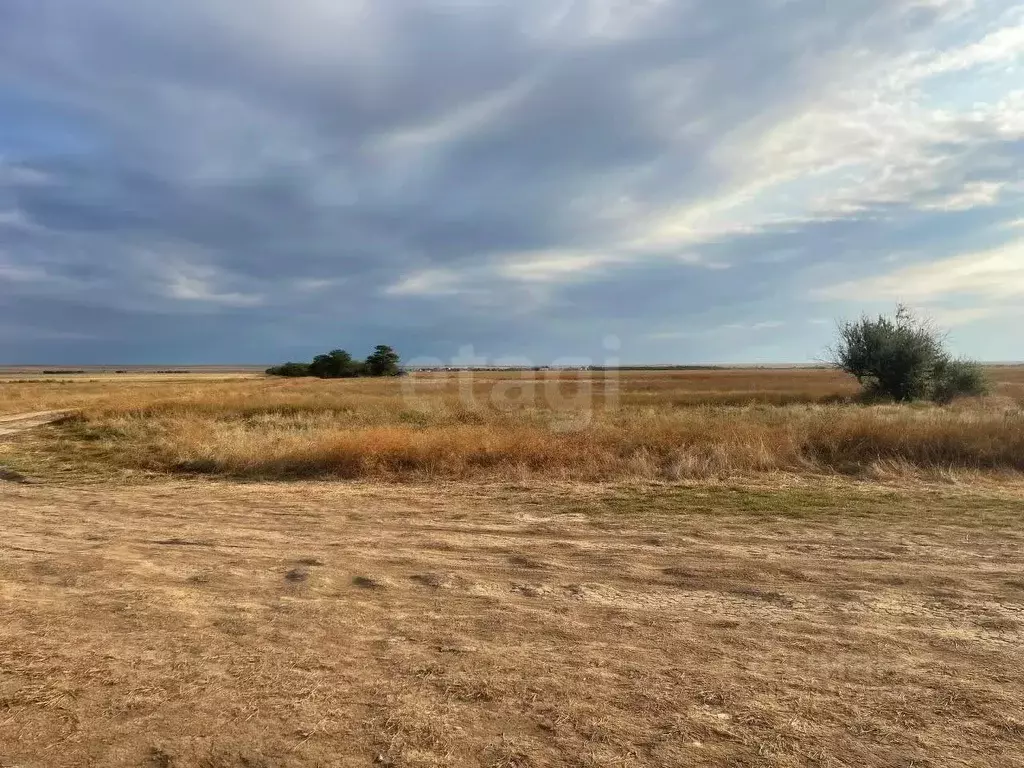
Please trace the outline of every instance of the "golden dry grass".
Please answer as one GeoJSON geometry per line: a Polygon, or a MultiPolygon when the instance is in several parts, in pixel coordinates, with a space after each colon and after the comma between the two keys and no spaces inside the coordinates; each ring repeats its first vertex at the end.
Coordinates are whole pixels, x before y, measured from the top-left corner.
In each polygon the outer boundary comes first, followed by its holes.
{"type": "MultiPolygon", "coordinates": [[[[606,387],[617,389],[621,406],[645,406],[792,404],[829,402],[857,395],[856,381],[834,370],[818,368],[766,369],[740,368],[678,371],[623,371],[616,376],[599,373],[554,373],[484,372],[471,375],[475,402],[489,404],[497,386],[511,399],[534,392],[542,403],[557,385],[569,407],[582,385],[590,388],[599,403],[603,402],[606,387]]],[[[49,376],[12,369],[0,369],[0,414],[106,405],[123,408],[170,400],[198,403],[234,395],[239,402],[254,393],[262,398],[275,391],[280,399],[291,398],[301,405],[337,395],[391,396],[394,392],[393,382],[376,380],[330,382],[274,380],[249,372],[231,372],[174,374],[132,373],[126,375],[92,374],[77,376],[49,376]]],[[[465,386],[465,373],[413,374],[407,381],[413,393],[429,399],[440,396],[459,397],[465,386]]],[[[1024,405],[1024,366],[995,366],[987,369],[996,397],[1024,405]]]]}
{"type": "Polygon", "coordinates": [[[328,766],[505,767],[850,766],[1023,766],[1024,733],[1024,526],[1019,485],[900,489],[819,481],[767,488],[719,486],[636,489],[552,485],[528,490],[496,485],[248,484],[164,481],[134,486],[7,486],[0,495],[4,532],[0,551],[0,764],[28,768],[308,768],[328,766]]]}
{"type": "Polygon", "coordinates": [[[328,477],[397,479],[536,478],[564,480],[671,480],[784,472],[852,472],[870,476],[1024,471],[1024,368],[993,369],[996,395],[948,407],[858,406],[843,401],[856,390],[849,380],[828,370],[744,370],[534,375],[530,374],[418,375],[402,380],[319,381],[248,378],[167,381],[106,379],[69,384],[5,383],[24,411],[78,405],[82,412],[23,451],[21,461],[49,466],[72,457],[72,463],[130,471],[203,473],[257,479],[328,477]]]}
{"type": "Polygon", "coordinates": [[[241,381],[262,379],[254,374],[213,374],[158,375],[152,374],[64,376],[43,376],[37,373],[26,374],[10,371],[0,375],[0,416],[30,412],[78,408],[113,402],[140,402],[147,399],[176,397],[179,393],[213,391],[221,387],[238,386],[241,381]]]}
{"type": "MultiPolygon", "coordinates": [[[[841,402],[853,387],[828,371],[644,372],[605,377],[423,376],[399,381],[285,381],[251,377],[104,377],[0,383],[0,414],[79,407],[73,418],[0,441],[0,462],[29,476],[0,470],[0,765],[27,768],[313,768],[351,766],[522,768],[624,766],[1024,766],[1024,674],[1023,370],[998,370],[998,395],[950,407],[863,407],[841,402]],[[237,482],[194,477],[199,473],[291,482],[237,482]],[[350,479],[346,483],[297,480],[311,476],[350,479]]],[[[11,432],[38,420],[7,420],[11,432]]]]}

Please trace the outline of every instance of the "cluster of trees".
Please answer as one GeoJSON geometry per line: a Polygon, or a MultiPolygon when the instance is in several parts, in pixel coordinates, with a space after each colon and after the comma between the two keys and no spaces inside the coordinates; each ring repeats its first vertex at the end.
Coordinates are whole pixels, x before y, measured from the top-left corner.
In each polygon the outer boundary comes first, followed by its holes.
{"type": "Polygon", "coordinates": [[[397,376],[401,374],[400,357],[392,347],[385,345],[378,345],[373,352],[364,360],[356,360],[345,350],[337,349],[325,354],[318,355],[309,363],[289,362],[267,369],[266,373],[273,376],[296,377],[351,378],[365,376],[383,377],[388,376],[397,376]]]}
{"type": "Polygon", "coordinates": [[[957,397],[984,395],[989,389],[982,367],[975,361],[953,358],[945,347],[945,336],[930,320],[918,318],[907,306],[899,305],[894,316],[864,317],[856,321],[840,323],[838,343],[829,351],[830,361],[839,368],[856,377],[864,389],[865,397],[870,400],[884,399],[902,402],[926,399],[947,404],[957,397]]]}

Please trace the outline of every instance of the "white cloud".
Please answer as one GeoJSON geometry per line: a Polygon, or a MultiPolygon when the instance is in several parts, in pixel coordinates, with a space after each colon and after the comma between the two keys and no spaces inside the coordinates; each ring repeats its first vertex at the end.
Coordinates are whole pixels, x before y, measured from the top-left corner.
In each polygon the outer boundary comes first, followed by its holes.
{"type": "Polygon", "coordinates": [[[731,323],[705,328],[690,330],[660,332],[649,334],[648,338],[656,340],[667,340],[693,338],[726,334],[734,335],[744,333],[774,330],[787,326],[784,321],[776,320],[769,320],[752,323],[731,323]]]}
{"type": "Polygon", "coordinates": [[[934,200],[921,203],[918,207],[923,210],[962,211],[974,208],[995,205],[999,200],[1001,191],[1007,186],[1007,182],[968,182],[961,190],[942,196],[934,200]]]}
{"type": "Polygon", "coordinates": [[[163,265],[164,281],[161,287],[161,293],[166,297],[174,300],[232,307],[254,307],[265,303],[262,295],[220,290],[216,284],[222,276],[219,271],[211,267],[178,262],[163,265]]]}
{"type": "Polygon", "coordinates": [[[922,313],[934,320],[941,328],[953,328],[972,324],[977,322],[999,318],[1004,319],[1024,315],[1024,307],[990,304],[985,306],[969,307],[943,307],[929,306],[922,308],[922,313]]]}
{"type": "Polygon", "coordinates": [[[41,282],[49,279],[49,276],[45,270],[38,266],[29,266],[0,261],[0,279],[12,282],[27,283],[41,282]]]}
{"type": "Polygon", "coordinates": [[[501,277],[519,281],[544,283],[576,280],[593,275],[595,271],[621,260],[622,257],[609,253],[564,252],[552,251],[504,256],[495,271],[501,277]]]}
{"type": "Polygon", "coordinates": [[[442,269],[430,269],[416,272],[405,276],[385,289],[385,294],[393,296],[418,296],[422,297],[437,296],[450,296],[459,292],[460,276],[454,271],[442,269]]]}
{"type": "Polygon", "coordinates": [[[500,119],[505,114],[516,107],[535,85],[536,77],[526,76],[505,87],[484,95],[478,99],[455,107],[452,111],[426,122],[409,127],[402,127],[394,131],[375,138],[370,144],[370,148],[386,157],[396,152],[416,153],[466,139],[476,132],[500,119]]]}
{"type": "MultiPolygon", "coordinates": [[[[997,98],[963,103],[928,82],[937,75],[961,72],[983,63],[1012,66],[1024,50],[1024,29],[1018,12],[998,20],[1003,26],[975,42],[951,48],[909,52],[893,56],[867,55],[855,51],[836,61],[833,85],[755,132],[739,131],[722,137],[714,149],[723,166],[732,170],[732,183],[723,190],[648,217],[640,225],[644,230],[637,243],[655,247],[684,246],[846,217],[876,205],[905,204],[925,210],[959,211],[994,205],[1013,180],[1019,180],[1019,166],[984,167],[971,154],[978,148],[1003,141],[1024,139],[1024,91],[1007,92],[1004,86],[996,86],[997,98]],[[964,180],[971,171],[994,177],[964,180]]],[[[962,5],[946,18],[960,24],[969,7],[962,5]]],[[[976,87],[974,81],[964,79],[963,88],[976,87]]]]}
{"type": "Polygon", "coordinates": [[[343,278],[300,278],[292,281],[291,284],[294,289],[300,292],[307,293],[315,293],[340,286],[347,281],[343,278]]]}
{"type": "Polygon", "coordinates": [[[0,228],[6,227],[11,229],[28,230],[32,230],[35,226],[22,210],[16,209],[0,210],[0,228]]]}
{"type": "MultiPolygon", "coordinates": [[[[589,280],[607,275],[611,268],[645,259],[657,258],[666,263],[672,262],[714,270],[728,269],[731,265],[725,263],[706,261],[697,253],[690,252],[640,256],[630,250],[628,245],[612,244],[599,251],[549,250],[494,254],[484,263],[459,270],[435,269],[422,270],[405,276],[385,289],[387,295],[399,297],[405,296],[438,297],[462,295],[476,304],[484,294],[494,297],[501,283],[518,283],[536,303],[544,303],[552,297],[546,288],[589,280]]],[[[523,299],[520,294],[515,301],[523,299]]]]}
{"type": "Polygon", "coordinates": [[[1024,240],[1019,240],[990,250],[967,254],[941,260],[921,263],[899,269],[889,273],[860,280],[850,281],[814,291],[815,298],[855,301],[904,300],[909,302],[932,301],[955,295],[970,295],[999,300],[1024,295],[1024,240]]]}
{"type": "Polygon", "coordinates": [[[1024,53],[1024,26],[1021,22],[1021,13],[1005,20],[1008,25],[989,34],[977,42],[929,57],[925,55],[920,56],[920,63],[910,66],[896,75],[895,79],[900,82],[909,83],[925,80],[939,75],[962,71],[988,64],[1010,64],[1024,53]]]}
{"type": "Polygon", "coordinates": [[[0,154],[0,186],[41,186],[50,182],[48,175],[36,169],[30,168],[23,165],[8,161],[0,154]]]}

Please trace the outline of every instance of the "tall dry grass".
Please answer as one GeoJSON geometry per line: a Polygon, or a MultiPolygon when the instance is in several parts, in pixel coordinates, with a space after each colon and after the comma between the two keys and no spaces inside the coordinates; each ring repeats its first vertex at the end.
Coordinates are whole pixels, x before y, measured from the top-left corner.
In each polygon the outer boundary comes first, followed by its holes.
{"type": "MultiPolygon", "coordinates": [[[[854,387],[827,370],[627,373],[618,378],[566,375],[547,377],[496,375],[415,377],[405,381],[242,380],[113,389],[54,432],[52,449],[124,467],[162,472],[206,473],[251,478],[449,478],[676,479],[769,472],[926,472],[973,471],[1024,472],[1024,413],[1010,393],[942,409],[934,406],[862,406],[840,402],[854,387]]],[[[1024,383],[1024,376],[1006,383],[1012,388],[1024,383]]]]}
{"type": "MultiPolygon", "coordinates": [[[[43,376],[20,373],[0,374],[0,415],[57,409],[90,408],[128,409],[170,401],[191,403],[208,408],[234,408],[229,401],[275,403],[283,407],[305,408],[314,405],[329,407],[340,398],[357,397],[360,404],[375,396],[393,403],[395,392],[394,381],[368,380],[323,382],[312,380],[276,380],[245,373],[218,374],[154,375],[149,374],[64,376],[43,376]]],[[[852,378],[830,369],[718,369],[714,370],[621,372],[618,377],[599,374],[558,373],[554,374],[480,373],[472,375],[473,400],[484,405],[491,403],[495,392],[510,395],[504,401],[514,399],[516,389],[536,392],[543,400],[551,387],[558,386],[570,408],[574,407],[574,394],[585,386],[601,401],[609,390],[617,390],[618,401],[622,406],[679,407],[698,405],[781,405],[828,402],[853,398],[859,389],[852,378]]],[[[461,374],[417,374],[407,380],[412,397],[430,401],[440,396],[462,397],[467,386],[461,374]]],[[[987,369],[997,397],[1024,405],[1024,366],[1002,366],[987,369]]]]}
{"type": "Polygon", "coordinates": [[[237,390],[263,380],[252,375],[140,375],[32,376],[20,375],[0,376],[0,416],[40,411],[71,409],[104,405],[128,405],[180,397],[201,398],[206,394],[237,390]]]}

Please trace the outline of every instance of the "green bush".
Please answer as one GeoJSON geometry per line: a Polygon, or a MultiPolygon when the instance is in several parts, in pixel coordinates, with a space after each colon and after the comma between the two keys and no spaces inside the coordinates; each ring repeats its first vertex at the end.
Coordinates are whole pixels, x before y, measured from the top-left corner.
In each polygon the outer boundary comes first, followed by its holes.
{"type": "Polygon", "coordinates": [[[944,359],[936,366],[933,385],[932,399],[939,403],[949,403],[957,397],[966,396],[980,396],[988,393],[989,387],[983,369],[974,361],[959,359],[944,359]]]}
{"type": "Polygon", "coordinates": [[[366,359],[365,366],[369,375],[374,376],[396,376],[400,374],[400,369],[399,365],[400,361],[399,355],[389,346],[385,345],[378,345],[373,353],[366,359]]]}
{"type": "Polygon", "coordinates": [[[295,377],[316,377],[328,379],[339,378],[350,378],[364,376],[396,376],[401,374],[399,355],[389,346],[379,344],[373,353],[364,361],[356,360],[345,350],[337,349],[325,354],[318,355],[309,363],[290,362],[267,369],[266,373],[272,376],[295,377]]]}
{"type": "Polygon", "coordinates": [[[361,374],[361,364],[356,362],[348,352],[344,350],[336,349],[326,354],[316,356],[309,367],[310,375],[322,378],[352,378],[361,374]]]}
{"type": "Polygon", "coordinates": [[[312,375],[310,372],[310,365],[306,363],[288,362],[281,365],[272,367],[267,369],[266,373],[273,376],[292,377],[304,377],[312,375]]]}
{"type": "Polygon", "coordinates": [[[839,341],[829,352],[830,360],[835,366],[857,378],[868,400],[885,399],[903,403],[926,398],[945,404],[958,396],[985,394],[987,387],[983,372],[978,364],[971,361],[952,359],[945,349],[945,337],[930,320],[917,318],[907,307],[900,305],[893,317],[882,316],[872,319],[865,316],[858,320],[839,324],[839,341]]]}

